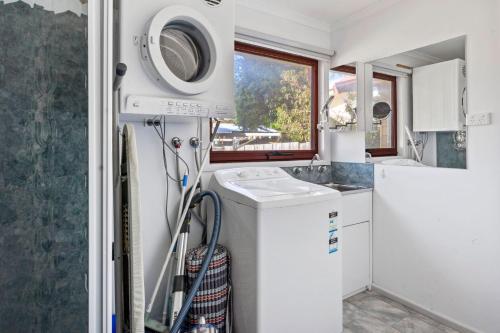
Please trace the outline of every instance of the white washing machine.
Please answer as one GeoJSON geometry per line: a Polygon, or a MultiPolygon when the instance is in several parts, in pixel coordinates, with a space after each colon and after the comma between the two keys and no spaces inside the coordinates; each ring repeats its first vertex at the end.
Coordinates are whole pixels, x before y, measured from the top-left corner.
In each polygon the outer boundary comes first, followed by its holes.
{"type": "Polygon", "coordinates": [[[222,202],[222,229],[219,241],[232,252],[232,274],[234,302],[234,317],[235,331],[239,333],[264,333],[285,332],[290,333],[319,332],[342,333],[342,282],[341,259],[342,254],[341,210],[341,196],[339,192],[323,186],[297,180],[278,167],[261,167],[220,170],[215,172],[208,187],[220,195],[222,202]]]}
{"type": "Polygon", "coordinates": [[[120,109],[123,114],[150,114],[213,117],[234,117],[233,81],[235,14],[235,0],[121,0],[119,6],[119,62],[125,63],[128,69],[121,86],[120,96],[121,100],[120,109]]]}

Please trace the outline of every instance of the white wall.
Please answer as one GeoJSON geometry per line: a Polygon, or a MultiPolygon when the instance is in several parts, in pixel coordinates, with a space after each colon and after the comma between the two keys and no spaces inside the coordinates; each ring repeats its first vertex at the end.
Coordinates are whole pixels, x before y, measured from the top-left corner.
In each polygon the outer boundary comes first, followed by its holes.
{"type": "MultiPolygon", "coordinates": [[[[166,182],[163,167],[160,139],[156,135],[151,127],[144,127],[142,123],[135,123],[140,165],[141,221],[144,243],[144,262],[146,299],[148,303],[168,247],[170,243],[165,218],[165,199],[166,195],[165,186],[166,182]]],[[[256,9],[249,5],[238,4],[236,14],[237,29],[240,28],[300,43],[303,47],[320,48],[328,48],[330,41],[330,33],[324,30],[325,26],[311,23],[313,20],[288,13],[289,17],[281,13],[278,17],[263,8],[256,9]]],[[[193,149],[188,145],[189,138],[196,135],[196,124],[194,120],[183,123],[172,123],[167,125],[167,132],[168,142],[175,135],[184,140],[184,144],[180,155],[188,161],[191,171],[191,183],[196,176],[193,149]]],[[[173,221],[175,216],[179,198],[179,192],[175,187],[175,183],[171,182],[170,194],[169,215],[173,221]]],[[[238,164],[213,164],[208,167],[203,179],[207,181],[215,169],[222,168],[248,166],[248,162],[238,164]]],[[[201,227],[194,221],[190,239],[190,246],[197,246],[201,239],[201,227]]],[[[320,137],[320,150],[324,159],[330,160],[329,138],[320,137]]],[[[257,163],[255,164],[280,166],[305,165],[309,161],[292,161],[288,162],[257,163]]],[[[154,307],[153,315],[158,316],[161,312],[164,294],[163,288],[154,307]]],[[[174,159],[172,154],[168,153],[169,171],[175,175],[174,159]]],[[[203,129],[206,141],[208,132],[208,120],[205,119],[203,129]]],[[[328,83],[324,82],[320,90],[320,96],[327,89],[328,83]]],[[[324,66],[320,77],[326,77],[324,71],[328,69],[329,64],[324,66]]]]}
{"type": "Polygon", "coordinates": [[[493,112],[493,125],[469,128],[468,157],[468,170],[387,166],[375,165],[374,217],[374,281],[376,285],[465,326],[481,332],[500,332],[500,326],[500,229],[500,93],[500,64],[500,20],[499,1],[491,0],[470,1],[460,0],[403,0],[382,12],[332,33],[332,43],[338,53],[335,61],[338,65],[355,61],[371,61],[465,34],[467,35],[467,50],[469,97],[469,112],[493,112]]]}
{"type": "Polygon", "coordinates": [[[398,128],[403,130],[398,131],[397,135],[398,151],[398,155],[404,157],[408,157],[410,147],[408,147],[407,142],[408,138],[404,130],[404,126],[409,126],[407,127],[412,128],[412,116],[411,112],[412,108],[412,83],[410,78],[406,77],[397,77],[397,113],[398,128]]]}
{"type": "Polygon", "coordinates": [[[366,161],[365,155],[365,132],[359,131],[354,131],[350,132],[346,131],[347,132],[335,132],[331,133],[331,155],[332,161],[340,162],[363,163],[366,161]]]}
{"type": "Polygon", "coordinates": [[[249,30],[290,41],[292,43],[299,43],[322,49],[329,49],[331,40],[330,27],[328,23],[293,12],[286,8],[277,8],[268,2],[260,0],[238,0],[236,10],[236,20],[237,30],[249,30]]]}

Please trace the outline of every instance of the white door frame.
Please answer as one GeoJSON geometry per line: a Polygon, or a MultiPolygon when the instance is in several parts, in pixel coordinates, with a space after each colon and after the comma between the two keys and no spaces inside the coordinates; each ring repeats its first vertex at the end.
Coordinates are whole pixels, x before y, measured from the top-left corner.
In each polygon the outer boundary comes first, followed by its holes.
{"type": "Polygon", "coordinates": [[[112,260],[111,256],[112,250],[113,221],[112,216],[113,207],[112,202],[112,176],[111,123],[112,100],[111,95],[112,80],[113,0],[88,0],[88,86],[89,100],[88,123],[89,165],[89,185],[88,189],[89,197],[89,257],[88,286],[89,296],[88,329],[89,333],[110,333],[113,302],[112,260]]]}

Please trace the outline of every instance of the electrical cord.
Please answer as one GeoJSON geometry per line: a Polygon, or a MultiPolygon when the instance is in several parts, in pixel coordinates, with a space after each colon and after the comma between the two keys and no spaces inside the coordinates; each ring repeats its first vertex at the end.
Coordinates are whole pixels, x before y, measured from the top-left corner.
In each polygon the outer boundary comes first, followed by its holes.
{"type": "MultiPolygon", "coordinates": [[[[198,222],[202,228],[202,231],[201,244],[206,244],[207,240],[207,221],[202,218],[200,213],[196,212],[196,210],[198,207],[201,214],[201,203],[199,203],[195,205],[191,205],[190,210],[191,215],[195,218],[193,219],[198,222]]],[[[194,189],[192,187],[188,190],[188,194],[191,191],[197,191],[197,195],[202,192],[204,192],[201,187],[201,183],[199,183],[197,187],[194,189]]]]}
{"type": "MultiPolygon", "coordinates": [[[[154,128],[158,136],[162,141],[163,145],[162,149],[165,150],[165,146],[167,146],[165,139],[161,133],[160,133],[156,127],[157,126],[152,127],[154,128]]],[[[177,179],[171,175],[170,174],[167,169],[166,173],[167,177],[173,181],[177,182],[182,181],[181,179],[177,179]]],[[[166,160],[166,155],[165,158],[166,160]]]]}
{"type": "Polygon", "coordinates": [[[425,133],[421,133],[422,149],[421,154],[421,158],[422,160],[424,155],[425,149],[425,148],[427,144],[429,137],[429,136],[428,132],[423,132],[425,133]]]}
{"type": "MultiPolygon", "coordinates": [[[[179,236],[183,225],[181,223],[177,223],[173,238],[168,249],[166,256],[157,279],[149,302],[146,308],[145,318],[149,321],[152,310],[154,304],[165,273],[169,264],[171,259],[174,252],[175,245],[179,236]]],[[[194,183],[195,188],[199,184],[200,180],[209,157],[209,150],[213,144],[215,136],[217,132],[220,122],[216,119],[217,122],[213,133],[210,137],[210,143],[209,148],[205,154],[201,163],[200,170],[197,174],[194,183]]],[[[191,191],[188,196],[187,203],[183,208],[182,214],[178,221],[183,221],[187,214],[189,209],[189,205],[194,195],[194,191],[191,191]]]]}
{"type": "Polygon", "coordinates": [[[199,142],[198,147],[194,147],[194,154],[195,162],[197,170],[199,170],[201,161],[202,151],[202,125],[201,118],[199,118],[197,122],[197,132],[196,132],[199,139],[199,142]]]}
{"type": "MultiPolygon", "coordinates": [[[[163,126],[161,120],[159,125],[158,125],[154,122],[153,127],[158,136],[162,142],[163,146],[169,149],[169,150],[172,154],[176,155],[176,153],[174,149],[170,147],[166,140],[166,137],[163,137],[157,127],[161,128],[159,129],[163,131],[165,127],[166,129],[166,121],[164,116],[161,117],[161,118],[163,122],[163,126]]],[[[185,165],[187,172],[188,176],[190,173],[190,171],[188,163],[181,157],[179,156],[180,161],[185,165]]],[[[182,179],[177,179],[172,176],[167,171],[167,176],[172,180],[178,182],[182,182],[182,179]]]]}
{"type": "MultiPolygon", "coordinates": [[[[178,183],[182,182],[182,179],[177,179],[173,177],[168,171],[168,162],[167,155],[165,147],[169,149],[172,153],[176,155],[176,160],[182,161],[186,167],[189,176],[189,168],[185,160],[167,144],[166,139],[166,118],[162,115],[159,122],[153,122],[153,128],[158,136],[162,142],[162,154],[163,164],[165,172],[166,178],[166,189],[165,212],[165,216],[169,233],[170,239],[171,241],[173,236],[172,231],[172,227],[170,219],[168,213],[168,207],[170,190],[169,183],[170,180],[174,181],[178,183]]],[[[178,175],[177,178],[181,178],[178,175]]]]}
{"type": "MultiPolygon", "coordinates": [[[[166,190],[165,211],[165,215],[168,229],[171,242],[173,237],[171,224],[168,213],[169,193],[169,182],[171,177],[169,177],[168,170],[168,162],[166,156],[165,144],[164,146],[162,143],[162,155],[164,168],[166,176],[166,190]]],[[[166,137],[166,126],[163,126],[163,128],[161,128],[161,132],[157,131],[156,127],[154,127],[161,139],[163,143],[164,142],[166,137]]]]}
{"type": "MultiPolygon", "coordinates": [[[[178,149],[175,149],[171,147],[170,146],[166,141],[166,138],[164,138],[163,143],[171,152],[173,154],[183,163],[186,168],[187,174],[188,175],[190,174],[190,170],[189,165],[180,155],[178,152],[178,149]]],[[[166,128],[166,118],[163,116],[162,115],[163,121],[163,128],[166,128]]],[[[177,181],[182,182],[182,178],[180,175],[180,171],[178,176],[179,180],[177,181]]]]}

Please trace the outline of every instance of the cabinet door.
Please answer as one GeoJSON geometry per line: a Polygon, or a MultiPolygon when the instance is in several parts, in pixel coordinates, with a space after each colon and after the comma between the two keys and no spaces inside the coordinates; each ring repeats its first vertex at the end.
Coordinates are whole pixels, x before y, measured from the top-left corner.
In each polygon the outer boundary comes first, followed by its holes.
{"type": "Polygon", "coordinates": [[[413,131],[420,131],[424,132],[433,131],[457,131],[462,129],[464,119],[460,104],[465,80],[462,69],[465,64],[461,59],[448,61],[416,68],[413,71],[413,131]]]}
{"type": "Polygon", "coordinates": [[[369,269],[370,265],[369,260],[369,246],[370,242],[369,235],[369,222],[365,222],[349,226],[343,228],[343,296],[349,295],[364,288],[369,285],[369,269]]]}
{"type": "Polygon", "coordinates": [[[345,195],[342,197],[343,209],[343,219],[342,224],[344,227],[362,222],[371,220],[372,216],[372,192],[365,192],[349,195],[345,195]]]}

